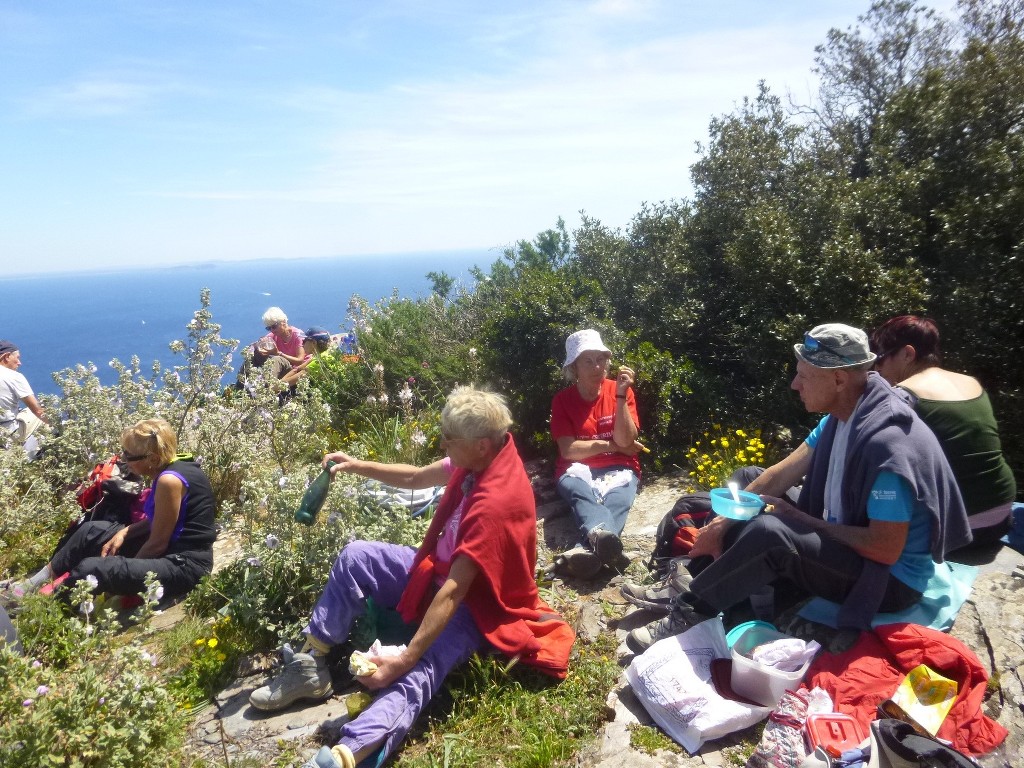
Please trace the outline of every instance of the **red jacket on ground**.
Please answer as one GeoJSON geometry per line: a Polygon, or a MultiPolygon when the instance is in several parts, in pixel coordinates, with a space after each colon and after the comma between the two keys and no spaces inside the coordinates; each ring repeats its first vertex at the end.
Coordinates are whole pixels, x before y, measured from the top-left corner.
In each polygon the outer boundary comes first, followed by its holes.
{"type": "Polygon", "coordinates": [[[875,627],[873,632],[863,632],[853,647],[840,654],[821,653],[812,665],[805,679],[807,688],[820,687],[829,693],[835,703],[836,710],[850,715],[865,725],[876,719],[876,705],[891,697],[902,680],[910,670],[922,664],[958,684],[958,695],[937,734],[962,752],[975,755],[988,753],[1002,743],[1008,733],[1004,727],[981,712],[989,675],[977,656],[960,641],[944,633],[915,624],[896,623],[875,627]]]}

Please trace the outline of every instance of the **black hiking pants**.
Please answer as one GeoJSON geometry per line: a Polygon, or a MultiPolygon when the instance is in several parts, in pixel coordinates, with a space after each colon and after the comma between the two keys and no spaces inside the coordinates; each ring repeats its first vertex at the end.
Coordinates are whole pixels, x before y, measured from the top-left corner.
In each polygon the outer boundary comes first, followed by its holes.
{"type": "Polygon", "coordinates": [[[145,535],[126,540],[116,556],[100,557],[104,544],[125,526],[110,521],[93,521],[82,524],[52,558],[51,567],[55,576],[70,573],[65,585],[70,586],[90,575],[95,576],[98,581],[97,593],[109,593],[117,595],[130,595],[145,592],[145,574],[154,572],[164,590],[163,600],[167,600],[187,593],[196,586],[203,576],[211,572],[213,562],[212,549],[168,554],[158,558],[138,559],[134,557],[146,540],[145,535]]]}

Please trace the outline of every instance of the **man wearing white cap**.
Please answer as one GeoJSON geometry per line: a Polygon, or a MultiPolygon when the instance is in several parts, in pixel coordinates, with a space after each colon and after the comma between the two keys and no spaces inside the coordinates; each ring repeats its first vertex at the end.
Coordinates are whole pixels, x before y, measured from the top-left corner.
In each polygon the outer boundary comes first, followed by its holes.
{"type": "Polygon", "coordinates": [[[778,579],[786,579],[804,592],[840,603],[839,626],[866,630],[877,611],[899,611],[916,604],[944,554],[970,541],[969,523],[953,474],[933,433],[872,367],[875,359],[863,330],[837,323],[815,326],[794,349],[798,362],[792,384],[808,411],[827,414],[798,449],[755,479],[747,488],[773,507],[745,524],[719,518],[701,531],[690,555],[715,557],[674,601],[668,617],[631,632],[626,641],[636,653],[730,607],[778,579]],[[779,497],[804,479],[797,506],[779,497]]]}
{"type": "Polygon", "coordinates": [[[571,334],[567,339],[563,374],[572,384],[555,395],[552,404],[550,429],[559,451],[556,467],[557,491],[569,504],[580,533],[581,544],[556,558],[555,569],[580,578],[592,578],[604,564],[615,565],[622,553],[621,534],[636,493],[640,470],[637,454],[644,448],[636,441],[639,423],[632,387],[635,372],[629,367],[620,366],[614,379],[608,378],[611,354],[596,330],[586,329],[571,334]]]}

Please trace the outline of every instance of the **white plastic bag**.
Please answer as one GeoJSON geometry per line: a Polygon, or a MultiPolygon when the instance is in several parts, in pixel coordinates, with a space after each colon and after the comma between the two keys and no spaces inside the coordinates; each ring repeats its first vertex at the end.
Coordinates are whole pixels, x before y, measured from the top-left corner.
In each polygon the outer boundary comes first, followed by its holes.
{"type": "Polygon", "coordinates": [[[700,623],[680,635],[659,641],[633,660],[626,671],[626,677],[636,695],[651,716],[664,731],[692,754],[697,752],[705,741],[712,740],[753,725],[769,715],[771,708],[748,705],[722,697],[711,682],[711,663],[714,659],[731,657],[720,617],[700,623]]]}

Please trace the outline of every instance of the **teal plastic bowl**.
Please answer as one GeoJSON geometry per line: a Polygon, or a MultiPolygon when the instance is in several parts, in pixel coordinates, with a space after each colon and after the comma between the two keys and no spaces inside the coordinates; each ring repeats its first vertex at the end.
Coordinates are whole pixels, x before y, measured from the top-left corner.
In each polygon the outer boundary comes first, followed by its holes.
{"type": "Polygon", "coordinates": [[[728,488],[715,488],[710,491],[712,509],[717,515],[736,520],[749,520],[758,514],[764,507],[764,503],[758,495],[747,491],[739,491],[740,503],[736,502],[728,488]]]}
{"type": "Polygon", "coordinates": [[[768,622],[757,620],[740,623],[727,633],[726,638],[728,647],[731,649],[739,638],[750,629],[756,628],[762,631],[767,630],[773,632],[777,631],[776,627],[772,624],[768,622]]]}

